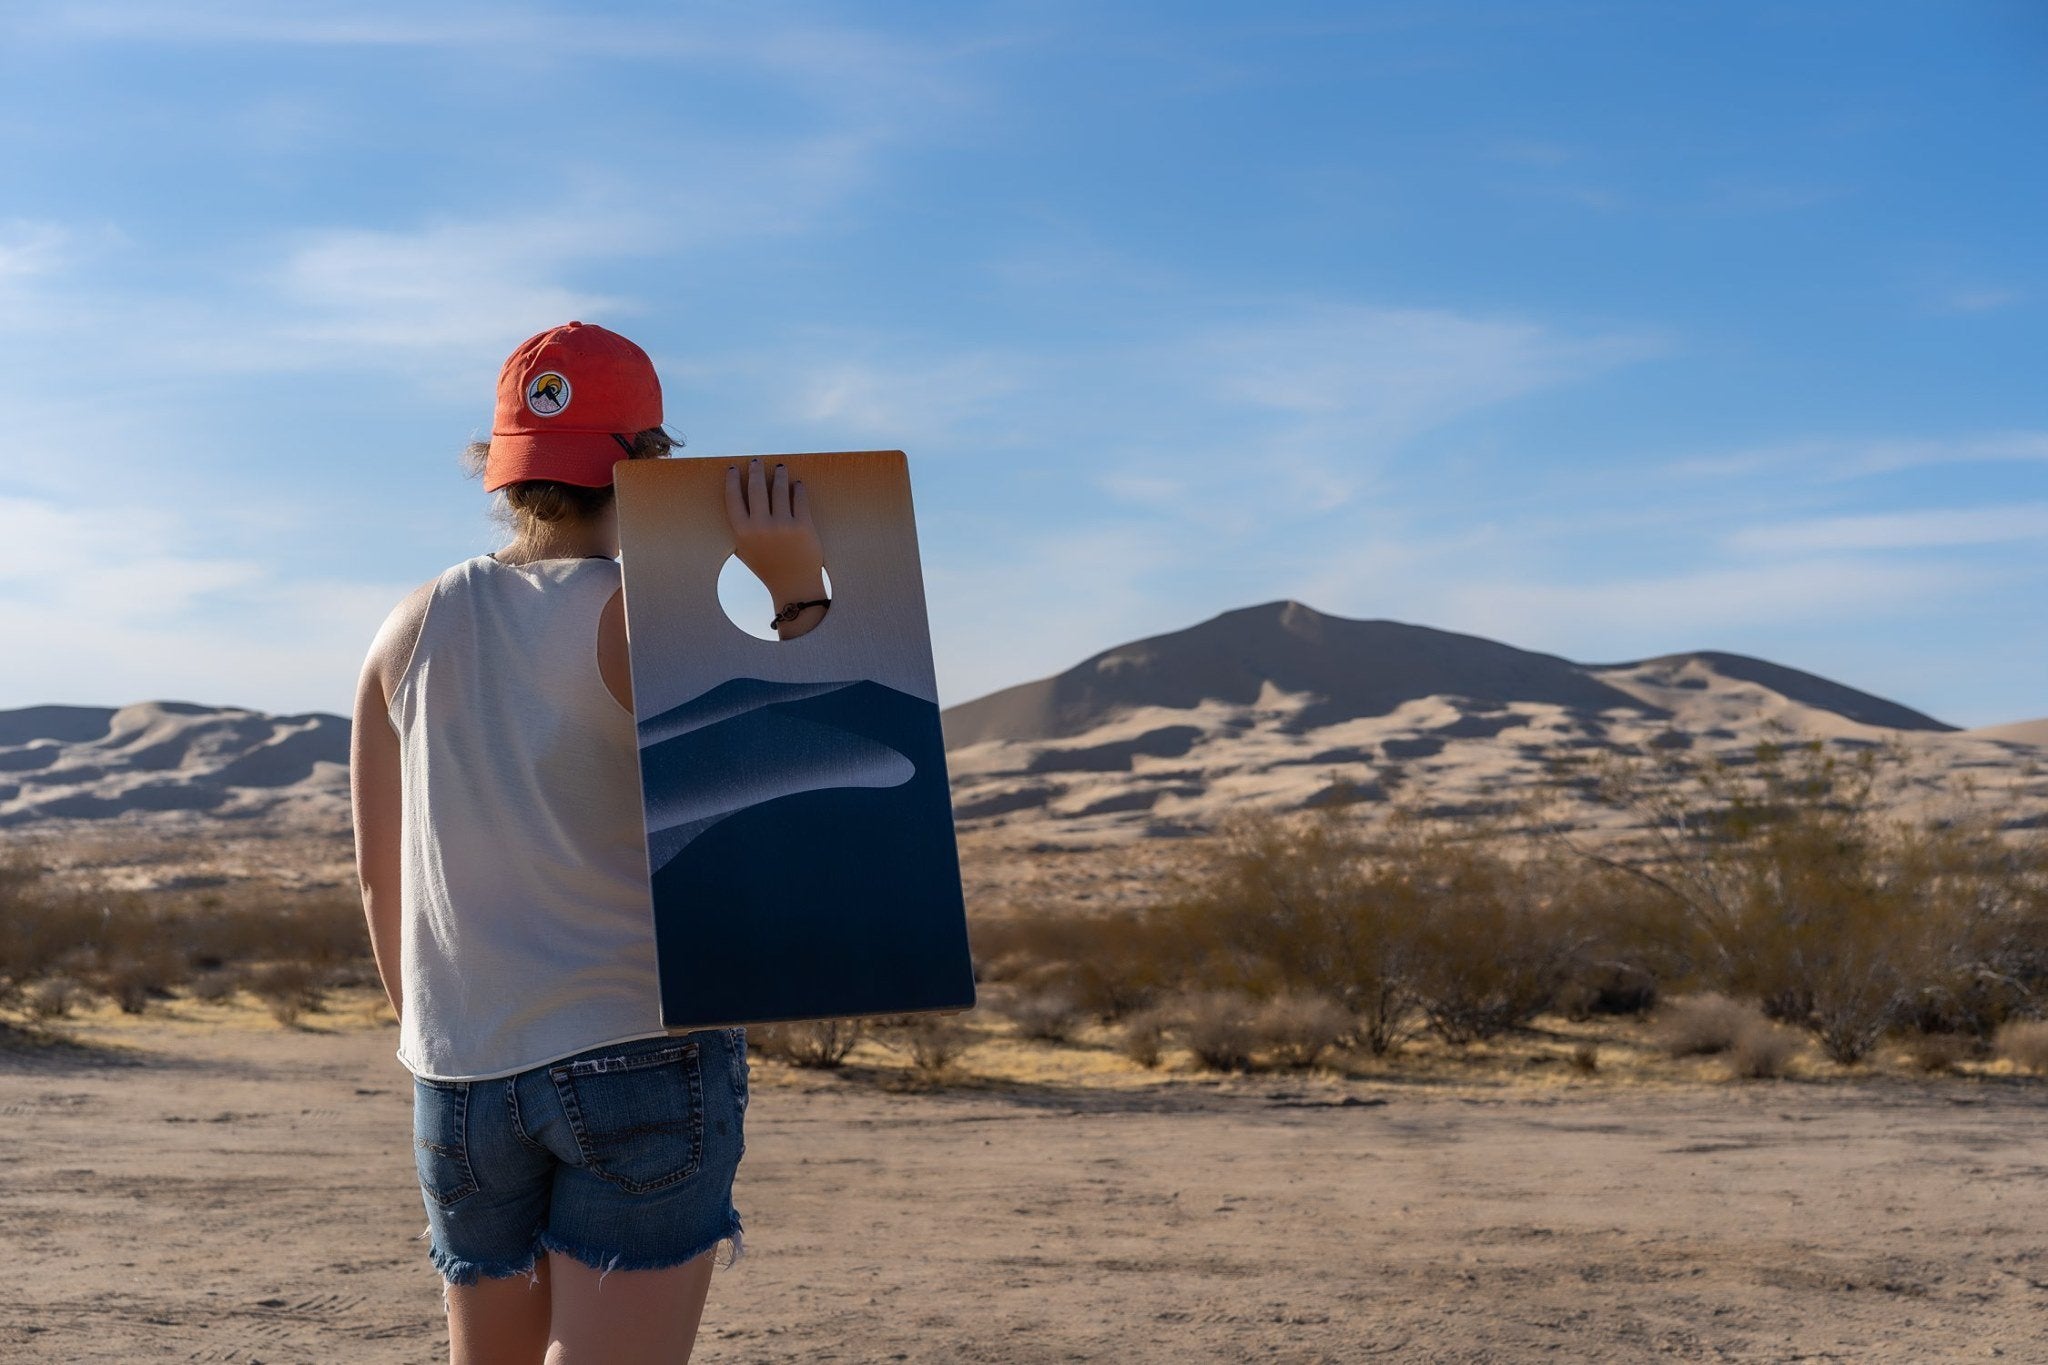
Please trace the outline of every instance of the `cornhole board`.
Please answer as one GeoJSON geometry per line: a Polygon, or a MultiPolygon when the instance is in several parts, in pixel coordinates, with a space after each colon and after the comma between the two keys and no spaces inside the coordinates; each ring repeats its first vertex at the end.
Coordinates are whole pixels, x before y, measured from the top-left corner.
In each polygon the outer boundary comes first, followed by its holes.
{"type": "MultiPolygon", "coordinates": [[[[777,461],[803,482],[829,576],[832,604],[815,627],[791,640],[758,639],[732,623],[718,599],[717,581],[735,546],[725,509],[725,471],[748,456],[620,462],[615,468],[623,577],[663,1025],[672,1032],[751,1023],[968,1009],[976,998],[906,456],[900,450],[761,455],[771,481],[777,461]]],[[[762,625],[780,608],[762,588],[762,625]]]]}

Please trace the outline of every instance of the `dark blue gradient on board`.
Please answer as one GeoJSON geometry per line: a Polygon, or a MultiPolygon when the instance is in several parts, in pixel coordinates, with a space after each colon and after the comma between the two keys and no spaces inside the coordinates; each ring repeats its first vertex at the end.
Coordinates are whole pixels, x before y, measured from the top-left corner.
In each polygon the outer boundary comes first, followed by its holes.
{"type": "Polygon", "coordinates": [[[639,726],[664,1024],[670,1028],[969,1007],[974,993],[938,706],[874,681],[783,683],[741,677],[648,719],[639,726]]]}

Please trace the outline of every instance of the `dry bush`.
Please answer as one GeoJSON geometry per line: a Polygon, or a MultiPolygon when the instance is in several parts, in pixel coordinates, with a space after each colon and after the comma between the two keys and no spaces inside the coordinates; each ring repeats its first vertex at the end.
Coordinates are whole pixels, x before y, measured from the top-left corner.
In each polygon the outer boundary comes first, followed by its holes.
{"type": "Polygon", "coordinates": [[[319,973],[307,963],[294,961],[268,963],[252,971],[245,982],[248,990],[266,1004],[273,1018],[281,1025],[291,1028],[306,1012],[319,1012],[325,1004],[319,973]]]}
{"type": "Polygon", "coordinates": [[[53,976],[34,983],[26,989],[24,995],[26,1010],[32,1019],[47,1020],[68,1017],[74,1008],[83,1003],[89,993],[81,983],[64,976],[53,976]]]}
{"type": "Polygon", "coordinates": [[[230,897],[215,893],[175,905],[166,914],[179,922],[179,937],[196,964],[204,969],[236,963],[294,960],[321,967],[369,958],[370,948],[361,902],[355,897],[329,892],[282,892],[267,886],[239,887],[230,897]]]}
{"type": "Polygon", "coordinates": [[[1609,756],[1597,784],[1601,797],[1630,810],[1651,836],[1647,855],[1633,860],[1576,850],[1589,860],[1634,877],[1661,897],[1680,930],[1693,977],[1733,994],[1757,1000],[1770,1017],[1809,1029],[1832,1060],[1853,1065],[1904,1018],[1982,1032],[2048,980],[2048,858],[2039,839],[2015,848],[1995,837],[1988,809],[1967,820],[1913,825],[1884,816],[1887,776],[1906,789],[1905,752],[1894,745],[1867,749],[1846,760],[1818,740],[1760,743],[1745,762],[1662,754],[1653,773],[1633,758],[1609,756]]]}
{"type": "Polygon", "coordinates": [[[1742,1079],[1769,1079],[1782,1077],[1801,1046],[1799,1035],[1794,1030],[1758,1017],[1740,1031],[1728,1053],[1728,1061],[1733,1074],[1742,1079]]]}
{"type": "Polygon", "coordinates": [[[1575,1072],[1584,1075],[1593,1075],[1599,1072],[1599,1055],[1597,1045],[1589,1042],[1578,1045],[1571,1054],[1570,1061],[1575,1072]]]}
{"type": "Polygon", "coordinates": [[[237,972],[219,969],[199,971],[186,986],[194,999],[208,1003],[220,1004],[231,1001],[241,986],[237,972]]]}
{"type": "MultiPolygon", "coordinates": [[[[50,877],[47,869],[24,850],[15,849],[0,864],[0,1009],[21,1010],[29,985],[59,971],[81,978],[92,964],[90,952],[82,955],[79,948],[90,943],[102,920],[102,903],[91,890],[77,891],[59,888],[50,877]]],[[[109,915],[115,912],[111,902],[105,906],[109,915]]]]}
{"type": "Polygon", "coordinates": [[[1654,1035],[1659,1048],[1671,1057],[1714,1055],[1731,1051],[1745,1031],[1765,1021],[1760,1011],[1752,1004],[1732,1000],[1717,993],[1709,992],[1694,996],[1675,999],[1667,1003],[1656,1022],[1654,1035]]]}
{"type": "Polygon", "coordinates": [[[1204,991],[1189,994],[1179,1002],[1176,1012],[1185,1045],[1204,1066],[1217,1071],[1242,1071],[1250,1069],[1258,1037],[1253,1022],[1254,1003],[1244,994],[1230,991],[1204,991]]]}
{"type": "MultiPolygon", "coordinates": [[[[231,964],[268,962],[275,982],[273,1012],[285,1023],[320,1005],[317,978],[325,972],[344,978],[370,963],[367,932],[357,900],[332,892],[309,895],[252,886],[200,894],[113,892],[91,880],[60,888],[47,871],[18,851],[0,864],[0,1009],[21,1009],[29,984],[46,976],[64,975],[115,1001],[127,1013],[142,1013],[153,999],[167,999],[198,970],[218,974],[231,964]],[[310,984],[296,984],[301,975],[314,978],[310,984]]],[[[207,976],[206,992],[217,990],[216,976],[207,976]]]]}
{"type": "Polygon", "coordinates": [[[1059,991],[1014,994],[1001,1008],[1016,1026],[1018,1034],[1022,1038],[1059,1043],[1069,1043],[1085,1022],[1085,1015],[1070,997],[1059,991]]]}
{"type": "Polygon", "coordinates": [[[1583,1022],[1598,1015],[1641,1017],[1656,1007],[1660,997],[1660,987],[1656,975],[1636,963],[1612,961],[1585,963],[1574,970],[1560,987],[1553,1001],[1554,1008],[1573,1022],[1583,1022]]]}
{"type": "Polygon", "coordinates": [[[1417,933],[1410,985],[1431,1030],[1448,1043],[1463,1046],[1525,1025],[1551,1005],[1585,945],[1570,904],[1559,894],[1562,877],[1556,859],[1545,857],[1511,861],[1495,848],[1434,829],[1417,835],[1400,852],[1427,909],[1417,933]]]}
{"type": "Polygon", "coordinates": [[[1251,1018],[1251,1030],[1257,1046],[1282,1067],[1301,1068],[1313,1066],[1323,1055],[1350,1034],[1353,1024],[1350,1014],[1334,1001],[1319,995],[1283,994],[1263,1002],[1251,1018]]]}
{"type": "Polygon", "coordinates": [[[749,1025],[747,1032],[749,1049],[763,1057],[810,1069],[838,1069],[866,1035],[867,1025],[863,1019],[824,1019],[768,1024],[749,1025]]]}
{"type": "Polygon", "coordinates": [[[1944,1074],[1953,1072],[1973,1053],[1973,1040],[1963,1035],[1947,1033],[1919,1033],[1909,1037],[1906,1047],[1908,1059],[1917,1070],[1930,1074],[1944,1074]]]}
{"type": "Polygon", "coordinates": [[[1996,1056],[2011,1063],[2017,1068],[2041,1075],[2048,1075],[2048,1020],[2010,1021],[1997,1030],[1993,1046],[1996,1056]]]}
{"type": "Polygon", "coordinates": [[[1161,1062],[1169,1024],[1166,1011],[1154,1008],[1135,1012],[1125,1017],[1119,1031],[1119,1046],[1124,1055],[1147,1069],[1156,1068],[1161,1062]]]}
{"type": "Polygon", "coordinates": [[[1083,1013],[1113,1021],[1150,1003],[1187,977],[1192,968],[1186,945],[1175,941],[1166,927],[1151,915],[1118,912],[1095,915],[1045,913],[979,921],[971,933],[982,980],[1015,983],[1022,992],[1062,993],[1083,1013]]]}
{"type": "Polygon", "coordinates": [[[922,1013],[894,1017],[879,1022],[878,1031],[888,1045],[909,1055],[916,1070],[929,1079],[948,1073],[955,1061],[976,1042],[974,1031],[953,1014],[922,1013]]]}
{"type": "Polygon", "coordinates": [[[1945,820],[1907,833],[1898,849],[1913,876],[1931,942],[1929,969],[1920,974],[1902,1012],[1907,1022],[1925,1033],[1962,1033],[1986,1043],[2006,1020],[2031,1012],[2048,994],[2048,829],[2014,840],[1998,831],[1998,807],[1985,804],[1964,807],[1945,820]]]}
{"type": "Polygon", "coordinates": [[[1376,838],[1340,803],[1330,803],[1304,816],[1260,811],[1237,812],[1225,824],[1216,840],[1189,848],[1190,861],[1174,870],[1172,889],[1153,915],[1185,966],[1178,981],[1185,986],[1267,995],[1292,991],[1334,999],[1354,1020],[1352,1032],[1361,1044],[1380,1055],[1409,1037],[1414,1015],[1410,982],[1421,910],[1412,884],[1376,838]]]}
{"type": "Polygon", "coordinates": [[[190,975],[189,963],[182,955],[166,947],[151,946],[112,958],[91,974],[90,981],[94,988],[112,998],[124,1013],[143,1014],[150,1000],[173,998],[173,986],[181,985],[190,975]]]}

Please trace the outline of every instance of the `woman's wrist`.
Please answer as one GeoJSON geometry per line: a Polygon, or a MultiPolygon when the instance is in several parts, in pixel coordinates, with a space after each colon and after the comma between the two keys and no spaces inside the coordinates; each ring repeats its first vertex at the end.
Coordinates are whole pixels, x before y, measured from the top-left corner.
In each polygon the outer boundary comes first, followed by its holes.
{"type": "Polygon", "coordinates": [[[791,601],[801,601],[819,599],[827,596],[822,569],[809,574],[767,584],[777,610],[791,601]]]}

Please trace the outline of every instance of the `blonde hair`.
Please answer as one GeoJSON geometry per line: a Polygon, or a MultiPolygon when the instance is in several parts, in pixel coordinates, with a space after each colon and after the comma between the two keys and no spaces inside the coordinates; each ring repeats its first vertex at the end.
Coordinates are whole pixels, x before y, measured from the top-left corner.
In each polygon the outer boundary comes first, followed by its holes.
{"type": "MultiPolygon", "coordinates": [[[[586,520],[602,513],[615,497],[613,486],[593,487],[538,479],[513,482],[496,491],[493,516],[521,532],[536,524],[568,520],[586,520]]],[[[626,458],[635,460],[661,458],[681,443],[659,426],[636,433],[625,440],[626,458]]],[[[486,468],[490,447],[489,441],[470,442],[461,454],[467,476],[481,478],[486,468]]]]}

